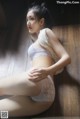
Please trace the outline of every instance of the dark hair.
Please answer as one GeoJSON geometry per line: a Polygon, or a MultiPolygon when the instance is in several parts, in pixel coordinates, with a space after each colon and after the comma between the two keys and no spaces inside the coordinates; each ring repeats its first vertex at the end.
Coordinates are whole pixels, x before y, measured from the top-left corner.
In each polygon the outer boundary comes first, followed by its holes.
{"type": "Polygon", "coordinates": [[[32,6],[28,9],[28,13],[30,10],[34,10],[33,11],[35,15],[38,19],[39,20],[42,18],[46,19],[45,20],[45,26],[51,28],[52,26],[52,17],[49,10],[48,9],[45,5],[45,3],[43,3],[40,5],[36,4],[38,5],[34,4],[32,4],[32,6]]]}

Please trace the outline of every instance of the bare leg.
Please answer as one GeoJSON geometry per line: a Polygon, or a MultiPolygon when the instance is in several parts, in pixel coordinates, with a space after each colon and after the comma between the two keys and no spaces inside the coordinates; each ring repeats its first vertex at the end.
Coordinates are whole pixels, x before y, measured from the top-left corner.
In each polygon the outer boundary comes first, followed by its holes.
{"type": "Polygon", "coordinates": [[[27,72],[23,72],[25,73],[14,75],[16,76],[12,76],[6,77],[0,80],[0,95],[23,95],[30,96],[37,95],[41,92],[40,91],[39,83],[35,83],[31,81],[27,78],[27,72]]]}
{"type": "Polygon", "coordinates": [[[32,100],[31,99],[31,98],[24,96],[14,96],[12,97],[0,100],[0,110],[2,111],[6,110],[4,111],[9,111],[9,116],[29,116],[33,115],[38,114],[46,110],[51,106],[52,102],[35,102],[32,100]]]}

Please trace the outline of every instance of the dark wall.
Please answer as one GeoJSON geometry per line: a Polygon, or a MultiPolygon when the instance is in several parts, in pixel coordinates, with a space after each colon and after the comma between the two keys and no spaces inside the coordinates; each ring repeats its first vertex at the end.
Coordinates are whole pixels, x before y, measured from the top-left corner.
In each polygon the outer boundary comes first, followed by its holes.
{"type": "MultiPolygon", "coordinates": [[[[3,6],[5,10],[6,15],[9,22],[9,19],[14,20],[16,16],[17,17],[25,14],[26,11],[28,6],[33,2],[35,1],[35,3],[42,4],[40,3],[45,2],[47,6],[50,10],[52,14],[54,21],[54,25],[58,25],[71,24],[79,24],[80,22],[80,3],[78,4],[68,4],[70,3],[62,4],[58,4],[57,1],[59,0],[0,0],[3,5],[3,6]]],[[[67,0],[63,0],[65,1],[67,0]]]]}
{"type": "Polygon", "coordinates": [[[25,18],[25,14],[27,6],[25,3],[25,0],[23,3],[23,0],[19,1],[21,0],[0,0],[0,10],[1,8],[0,17],[0,51],[3,53],[9,50],[10,51],[15,51],[13,50],[17,51],[18,49],[18,47],[19,45],[21,32],[24,18],[25,18]]]}
{"type": "Polygon", "coordinates": [[[54,25],[58,26],[56,25],[61,25],[76,24],[80,24],[80,3],[78,4],[73,4],[67,3],[61,4],[59,3],[58,5],[57,1],[67,1],[65,0],[37,0],[39,1],[35,0],[29,0],[29,4],[33,2],[34,1],[37,3],[41,3],[45,1],[45,2],[47,5],[47,6],[51,12],[53,17],[54,25]]]}
{"type": "Polygon", "coordinates": [[[41,4],[43,2],[45,2],[47,7],[48,7],[53,17],[53,25],[55,26],[62,25],[60,26],[64,25],[75,24],[80,24],[80,4],[57,4],[57,0],[52,0],[54,1],[50,0],[0,0],[0,50],[2,50],[2,49],[6,51],[9,49],[13,49],[14,50],[15,48],[15,51],[18,47],[20,40],[20,36],[22,28],[23,22],[24,21],[26,21],[26,13],[28,8],[31,4],[31,3],[35,1],[36,3],[41,4]]]}

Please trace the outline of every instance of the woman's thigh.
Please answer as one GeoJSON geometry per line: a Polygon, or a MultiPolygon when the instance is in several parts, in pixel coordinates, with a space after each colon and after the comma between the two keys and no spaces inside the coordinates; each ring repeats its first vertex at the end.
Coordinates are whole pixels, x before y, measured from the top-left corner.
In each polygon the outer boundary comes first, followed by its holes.
{"type": "Polygon", "coordinates": [[[13,96],[9,98],[7,98],[0,100],[0,110],[3,111],[8,111],[9,112],[9,116],[30,116],[41,113],[42,112],[48,109],[52,103],[53,102],[43,102],[45,103],[39,102],[34,102],[31,98],[24,96],[13,96]]]}

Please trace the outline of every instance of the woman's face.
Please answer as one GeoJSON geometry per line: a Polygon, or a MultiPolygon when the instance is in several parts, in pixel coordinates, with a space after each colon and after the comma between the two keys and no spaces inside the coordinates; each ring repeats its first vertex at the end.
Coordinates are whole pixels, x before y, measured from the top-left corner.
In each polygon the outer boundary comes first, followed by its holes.
{"type": "Polygon", "coordinates": [[[39,33],[39,32],[41,29],[43,25],[41,19],[39,21],[38,19],[35,15],[33,10],[30,10],[27,14],[27,27],[29,31],[30,34],[39,33]]]}

